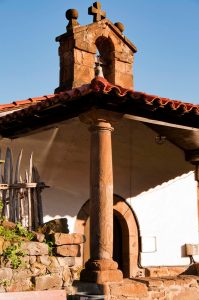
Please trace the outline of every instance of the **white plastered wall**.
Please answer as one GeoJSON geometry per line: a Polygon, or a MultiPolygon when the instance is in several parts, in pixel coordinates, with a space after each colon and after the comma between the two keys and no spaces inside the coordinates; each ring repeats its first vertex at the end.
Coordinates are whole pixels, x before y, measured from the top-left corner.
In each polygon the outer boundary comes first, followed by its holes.
{"type": "Polygon", "coordinates": [[[189,243],[193,244],[198,243],[197,188],[197,184],[194,178],[194,173],[192,165],[185,161],[184,152],[172,144],[168,141],[160,145],[155,142],[155,138],[157,134],[143,124],[135,121],[124,120],[122,124],[118,124],[113,137],[115,193],[124,197],[133,210],[137,218],[141,240],[140,264],[143,266],[159,266],[186,265],[190,263],[189,257],[185,256],[185,244],[189,243]],[[115,151],[114,149],[120,149],[120,151],[115,151]]]}
{"type": "MultiPolygon", "coordinates": [[[[167,141],[162,145],[155,144],[155,133],[142,123],[129,120],[123,120],[115,125],[113,136],[114,193],[124,198],[132,208],[137,218],[142,239],[142,251],[140,257],[140,261],[143,266],[164,265],[183,265],[189,263],[189,258],[184,257],[184,243],[198,243],[197,196],[192,166],[184,160],[184,152],[167,141]]],[[[90,134],[85,125],[76,118],[64,123],[53,129],[11,141],[6,139],[1,140],[1,144],[4,151],[7,145],[12,147],[15,157],[22,147],[24,151],[23,165],[26,165],[30,154],[33,150],[34,156],[34,161],[39,170],[42,180],[51,187],[43,192],[44,222],[54,218],[67,217],[70,232],[74,231],[76,217],[81,207],[89,198],[89,174],[90,134]]]]}

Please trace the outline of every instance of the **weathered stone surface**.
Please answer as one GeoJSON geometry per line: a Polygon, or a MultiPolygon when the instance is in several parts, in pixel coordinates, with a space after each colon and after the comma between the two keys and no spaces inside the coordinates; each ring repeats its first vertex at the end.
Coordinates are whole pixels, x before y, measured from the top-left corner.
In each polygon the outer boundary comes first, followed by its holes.
{"type": "Polygon", "coordinates": [[[38,230],[40,232],[44,234],[51,234],[55,232],[69,233],[68,227],[68,223],[66,218],[61,218],[59,219],[52,220],[48,222],[47,222],[41,226],[40,227],[38,230]]]}
{"type": "Polygon", "coordinates": [[[30,264],[34,264],[35,263],[37,259],[36,256],[30,256],[29,258],[29,262],[30,264]]]}
{"type": "Polygon", "coordinates": [[[46,273],[46,266],[38,262],[34,262],[36,263],[32,264],[30,269],[31,271],[33,276],[37,276],[42,275],[46,273]]]}
{"type": "Polygon", "coordinates": [[[111,295],[115,296],[119,296],[132,297],[130,296],[139,297],[146,297],[147,295],[147,288],[145,284],[144,284],[129,280],[130,281],[126,281],[121,284],[114,285],[114,284],[110,286],[110,289],[111,295]]]}
{"type": "Polygon", "coordinates": [[[8,293],[4,294],[0,294],[0,300],[40,300],[65,300],[66,298],[66,292],[63,290],[54,290],[50,291],[38,291],[20,292],[8,293]]]}
{"type": "Polygon", "coordinates": [[[61,272],[61,268],[62,268],[59,263],[56,257],[52,256],[53,257],[49,257],[51,263],[49,263],[51,264],[47,266],[47,270],[52,273],[57,273],[61,272]]]}
{"type": "Polygon", "coordinates": [[[48,245],[43,243],[35,242],[33,242],[29,241],[31,242],[26,242],[22,243],[21,248],[24,251],[28,254],[32,256],[33,254],[33,256],[42,255],[48,255],[48,245]]]}
{"type": "Polygon", "coordinates": [[[76,257],[80,256],[80,246],[78,245],[63,245],[55,247],[55,252],[56,254],[61,256],[76,257]]]}
{"type": "Polygon", "coordinates": [[[37,259],[38,262],[46,266],[49,266],[51,263],[51,261],[48,255],[44,255],[46,256],[43,255],[42,256],[38,256],[37,259]]]}
{"type": "Polygon", "coordinates": [[[11,268],[0,268],[0,282],[6,280],[10,281],[12,277],[13,272],[11,268]]]}
{"type": "Polygon", "coordinates": [[[45,235],[43,233],[32,231],[32,233],[34,237],[35,240],[39,242],[43,242],[45,238],[45,235]]]}
{"type": "Polygon", "coordinates": [[[84,270],[81,271],[80,276],[80,280],[92,282],[97,282],[95,283],[101,284],[109,282],[122,282],[123,278],[123,275],[121,271],[119,270],[111,270],[97,271],[93,271],[84,269],[84,270]]]}
{"type": "Polygon", "coordinates": [[[0,299],[1,300],[1,299],[3,300],[6,298],[3,299],[1,297],[1,293],[2,293],[6,292],[5,285],[5,284],[3,281],[0,286],[0,299]]]}
{"type": "Polygon", "coordinates": [[[62,278],[65,284],[66,282],[68,284],[71,280],[71,276],[72,278],[70,270],[68,267],[65,267],[62,274],[62,278]]]}
{"type": "Polygon", "coordinates": [[[12,244],[11,243],[10,241],[4,241],[3,246],[3,251],[8,247],[12,244]]]}
{"type": "Polygon", "coordinates": [[[75,257],[57,257],[57,260],[60,265],[60,266],[64,266],[66,265],[70,267],[74,266],[75,264],[75,257]]]}
{"type": "Polygon", "coordinates": [[[2,226],[6,229],[11,229],[11,230],[16,228],[16,223],[10,222],[12,221],[5,220],[2,222],[2,226]]]}
{"type": "Polygon", "coordinates": [[[74,266],[70,268],[70,271],[72,275],[73,280],[80,280],[80,276],[81,272],[84,268],[83,266],[74,266]]]}
{"type": "Polygon", "coordinates": [[[72,234],[56,233],[55,233],[51,235],[52,240],[54,244],[59,246],[60,245],[69,245],[80,244],[85,242],[85,236],[81,234],[76,233],[72,234]]]}
{"type": "Polygon", "coordinates": [[[4,238],[2,237],[0,237],[0,256],[3,252],[3,250],[4,238]]]}
{"type": "Polygon", "coordinates": [[[22,256],[24,257],[20,257],[21,263],[20,267],[23,268],[29,268],[30,266],[30,261],[29,263],[30,259],[30,256],[22,256]]]}
{"type": "Polygon", "coordinates": [[[32,289],[32,283],[30,278],[24,278],[24,279],[13,281],[9,284],[11,285],[6,286],[6,291],[9,292],[13,292],[28,291],[32,289]]]}
{"type": "Polygon", "coordinates": [[[28,279],[26,278],[31,277],[32,274],[30,269],[16,269],[14,270],[13,271],[13,279],[17,281],[23,280],[24,279],[28,279]]]}
{"type": "MultiPolygon", "coordinates": [[[[132,70],[133,61],[133,55],[136,50],[135,46],[130,43],[125,37],[125,40],[119,29],[114,26],[114,33],[111,26],[107,20],[86,26],[75,27],[72,35],[62,38],[60,37],[56,40],[60,42],[59,52],[60,58],[60,88],[73,88],[91,82],[95,75],[93,66],[95,62],[94,60],[96,55],[96,47],[99,50],[104,62],[104,76],[109,82],[129,88],[133,88],[133,76],[132,71],[126,72],[126,64],[129,64],[132,70]],[[121,62],[121,66],[122,72],[117,66],[117,61],[121,62]],[[103,35],[103,42],[101,42],[101,38],[103,35]]],[[[119,28],[122,29],[121,23],[119,28]]]]}
{"type": "Polygon", "coordinates": [[[150,268],[146,268],[145,271],[146,276],[153,277],[170,276],[176,276],[180,274],[181,274],[186,271],[186,267],[152,267],[150,268]]]}
{"type": "MultiPolygon", "coordinates": [[[[161,278],[153,278],[145,277],[147,278],[143,278],[137,279],[137,281],[145,284],[149,287],[163,287],[163,279],[161,278]]],[[[170,280],[165,280],[168,281],[170,282],[170,280]]]]}
{"type": "Polygon", "coordinates": [[[111,259],[107,259],[93,260],[90,259],[87,263],[86,261],[85,267],[86,269],[91,270],[115,270],[119,267],[118,266],[117,262],[116,262],[111,259]]]}
{"type": "Polygon", "coordinates": [[[35,289],[38,290],[43,290],[56,289],[60,289],[62,285],[63,281],[61,276],[59,274],[55,273],[56,274],[44,275],[46,276],[35,277],[35,289]]]}
{"type": "Polygon", "coordinates": [[[198,300],[199,298],[199,291],[194,291],[188,290],[190,291],[183,291],[177,295],[173,295],[173,297],[169,299],[176,300],[198,300]]]}

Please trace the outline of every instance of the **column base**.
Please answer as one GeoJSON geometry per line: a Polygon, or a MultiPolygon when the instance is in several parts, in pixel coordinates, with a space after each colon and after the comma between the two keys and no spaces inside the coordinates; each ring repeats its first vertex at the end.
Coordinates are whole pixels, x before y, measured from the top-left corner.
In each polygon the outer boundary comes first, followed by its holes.
{"type": "Polygon", "coordinates": [[[102,284],[108,282],[121,282],[123,279],[123,275],[121,271],[116,268],[118,268],[118,264],[114,261],[110,259],[92,260],[91,258],[85,265],[85,269],[81,271],[80,275],[80,279],[81,281],[94,282],[100,284],[102,284]]]}
{"type": "Polygon", "coordinates": [[[91,282],[99,284],[101,284],[109,282],[121,282],[123,279],[123,275],[121,271],[119,270],[105,270],[101,271],[87,270],[85,269],[81,271],[80,276],[80,280],[82,281],[91,282]]]}

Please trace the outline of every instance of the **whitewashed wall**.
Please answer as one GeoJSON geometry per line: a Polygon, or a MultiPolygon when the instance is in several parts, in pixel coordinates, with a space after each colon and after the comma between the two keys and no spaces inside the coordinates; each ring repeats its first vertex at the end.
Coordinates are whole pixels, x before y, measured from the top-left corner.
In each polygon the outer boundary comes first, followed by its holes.
{"type": "MultiPolygon", "coordinates": [[[[181,265],[189,263],[189,259],[184,256],[184,243],[198,243],[198,231],[196,185],[191,165],[185,161],[183,152],[167,141],[162,145],[156,145],[155,140],[156,133],[141,123],[129,120],[124,120],[115,125],[113,137],[114,193],[124,198],[131,206],[138,220],[140,233],[142,237],[142,252],[140,256],[142,266],[165,265],[181,265]]],[[[15,155],[23,148],[24,152],[24,166],[31,152],[34,151],[34,161],[40,172],[42,178],[50,188],[44,191],[43,197],[45,221],[55,218],[67,217],[70,231],[73,231],[77,213],[89,197],[89,147],[90,135],[86,126],[77,119],[73,119],[53,129],[11,141],[5,139],[0,142],[5,151],[7,145],[11,146],[15,155]]]]}
{"type": "Polygon", "coordinates": [[[197,230],[198,226],[197,217],[197,212],[196,185],[193,172],[190,172],[167,182],[155,188],[127,200],[134,210],[139,221],[142,246],[141,260],[140,261],[142,266],[167,265],[184,265],[189,264],[190,260],[185,256],[184,245],[187,243],[198,243],[198,235],[197,230]]]}

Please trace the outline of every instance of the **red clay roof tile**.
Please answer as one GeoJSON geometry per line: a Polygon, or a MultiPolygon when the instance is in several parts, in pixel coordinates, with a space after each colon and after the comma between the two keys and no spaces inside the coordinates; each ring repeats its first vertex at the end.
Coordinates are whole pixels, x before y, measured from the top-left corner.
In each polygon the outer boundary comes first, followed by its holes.
{"type": "Polygon", "coordinates": [[[120,97],[125,97],[127,94],[133,101],[140,100],[144,101],[146,105],[150,105],[156,107],[167,107],[169,106],[171,110],[177,110],[181,109],[185,112],[191,112],[195,114],[199,114],[199,105],[188,103],[183,102],[178,100],[172,100],[170,99],[135,91],[111,84],[105,79],[101,77],[97,77],[89,84],[82,85],[81,87],[70,90],[57,94],[53,94],[40,97],[31,98],[24,100],[19,100],[12,102],[14,103],[0,105],[0,113],[7,111],[13,111],[39,105],[36,109],[41,110],[40,104],[44,104],[44,106],[47,106],[71,99],[88,94],[92,92],[97,93],[111,94],[113,93],[120,97]]]}

